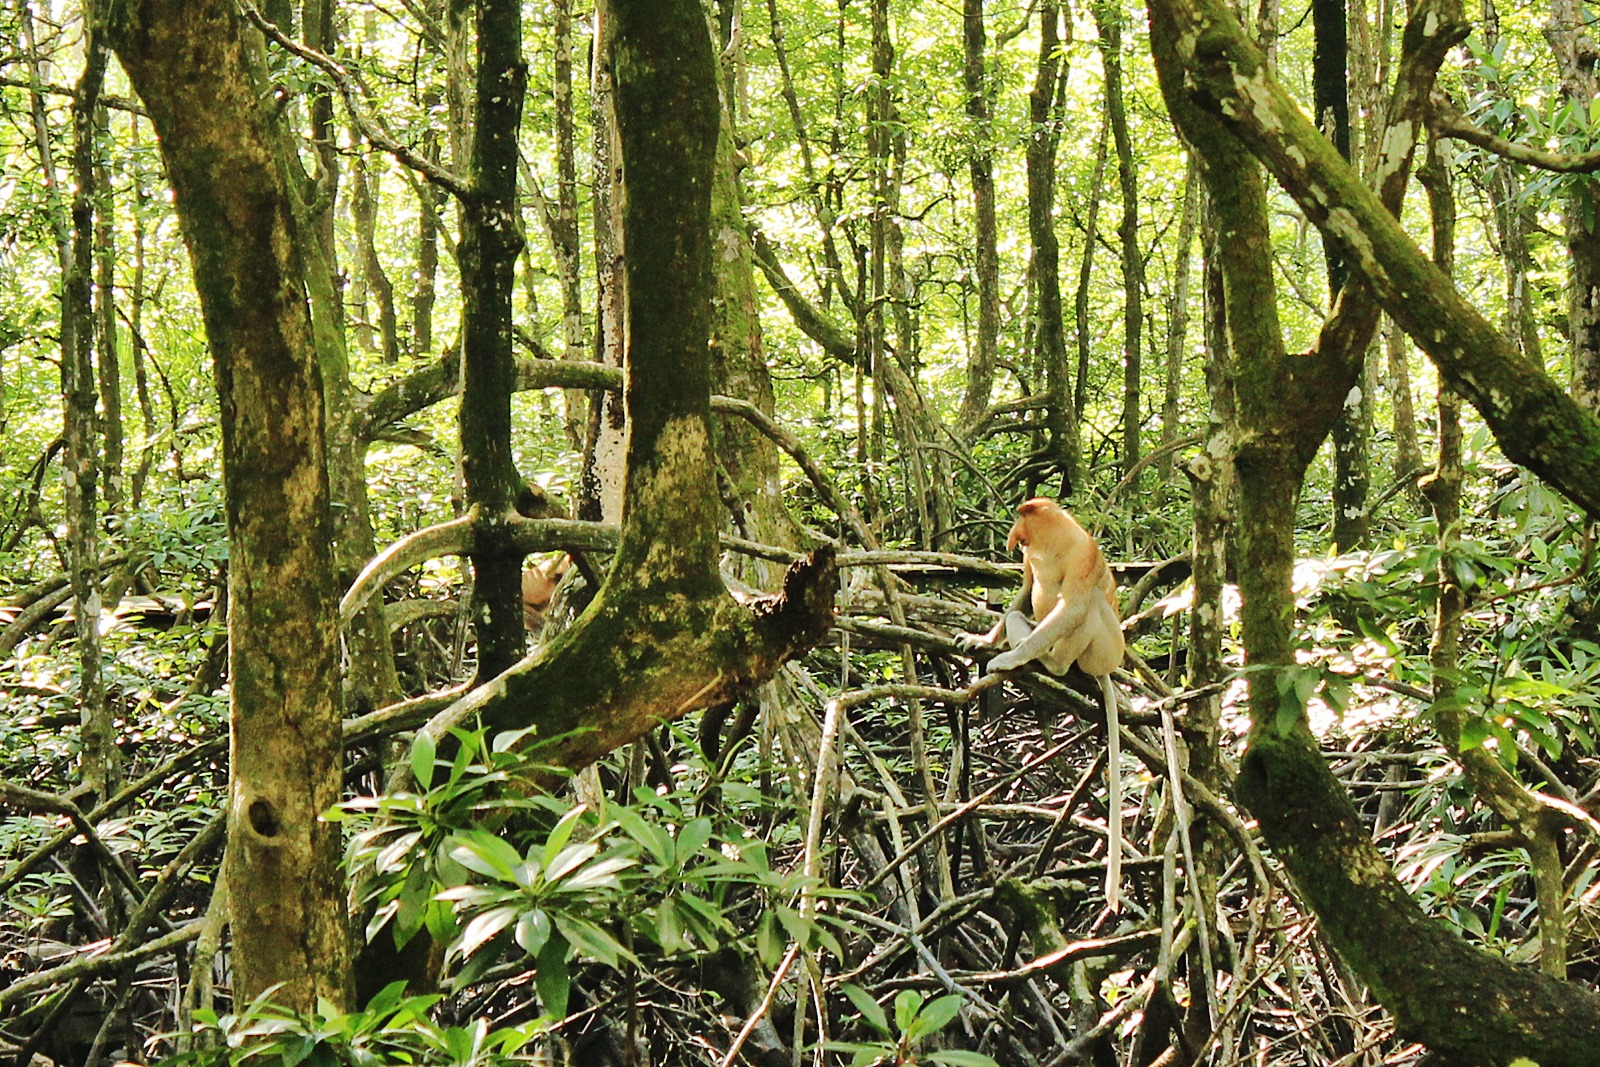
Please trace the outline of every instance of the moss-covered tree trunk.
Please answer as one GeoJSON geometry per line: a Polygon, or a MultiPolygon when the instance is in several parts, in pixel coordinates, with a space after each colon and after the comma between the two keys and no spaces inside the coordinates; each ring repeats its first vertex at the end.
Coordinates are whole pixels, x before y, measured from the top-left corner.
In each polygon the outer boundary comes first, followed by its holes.
{"type": "MultiPolygon", "coordinates": [[[[770,417],[774,411],[775,399],[762,336],[753,252],[743,217],[743,192],[740,179],[741,156],[736,150],[732,120],[738,109],[731,94],[737,90],[737,79],[728,75],[722,81],[722,117],[710,198],[715,293],[710,346],[710,371],[714,392],[748,401],[770,417]]],[[[714,419],[718,458],[736,512],[734,519],[737,533],[762,543],[796,547],[802,538],[782,502],[778,449],[774,442],[741,417],[726,415],[714,419]]],[[[770,588],[771,564],[753,560],[746,571],[760,588],[770,588]]],[[[731,59],[741,42],[724,43],[724,55],[731,59]]]]}
{"type": "MultiPolygon", "coordinates": [[[[1584,447],[1597,430],[1538,370],[1523,363],[1466,307],[1393,221],[1393,202],[1380,202],[1277,87],[1257,51],[1224,5],[1206,0],[1160,0],[1151,6],[1152,43],[1164,94],[1178,128],[1197,152],[1228,251],[1224,264],[1232,348],[1238,361],[1240,579],[1253,726],[1237,789],[1339,952],[1394,1016],[1399,1033],[1425,1043],[1451,1060],[1499,1066],[1526,1055],[1545,1067],[1591,1065],[1600,1046],[1600,996],[1514,966],[1499,956],[1477,950],[1425,915],[1400,884],[1328,768],[1306,721],[1303,676],[1296,667],[1291,584],[1296,506],[1305,468],[1325,436],[1353,377],[1354,360],[1285,356],[1276,319],[1265,194],[1252,153],[1261,157],[1385,306],[1432,354],[1447,379],[1459,381],[1508,446],[1570,482],[1576,467],[1600,461],[1600,451],[1584,447]],[[1565,399],[1567,408],[1533,414],[1527,406],[1533,396],[1565,399]],[[1501,421],[1515,411],[1523,425],[1501,421]]],[[[1410,76],[1432,78],[1422,58],[1441,54],[1440,43],[1461,32],[1460,10],[1447,2],[1418,5],[1406,34],[1410,76]]],[[[1402,150],[1379,180],[1403,179],[1417,125],[1391,112],[1386,144],[1402,150]]],[[[1578,485],[1576,494],[1594,498],[1594,487],[1578,485]]]]}
{"type": "Polygon", "coordinates": [[[476,714],[495,729],[533,726],[542,761],[578,768],[666,720],[730,699],[770,676],[783,659],[819,639],[828,624],[835,575],[830,561],[790,572],[783,595],[747,608],[725,591],[717,566],[719,515],[710,415],[710,337],[713,299],[711,202],[719,118],[714,56],[706,20],[697,0],[613,0],[600,9],[613,89],[620,173],[617,195],[622,232],[622,342],[625,354],[624,401],[628,432],[622,527],[613,564],[599,595],[573,626],[546,646],[432,721],[426,729],[437,736],[476,714]]]}
{"type": "Polygon", "coordinates": [[[72,588],[79,671],[78,700],[80,717],[83,779],[95,798],[104,800],[120,783],[122,761],[102,667],[99,508],[102,436],[98,428],[96,363],[116,362],[115,347],[106,348],[107,336],[96,324],[112,294],[106,288],[94,293],[94,247],[101,209],[110,202],[109,190],[99,189],[97,117],[107,60],[103,31],[92,12],[86,42],[86,61],[73,110],[72,167],[75,187],[71,203],[70,266],[63,283],[61,328],[64,465],[63,487],[68,523],[67,551],[72,588]]]}
{"type": "Polygon", "coordinates": [[[1060,276],[1060,246],[1056,231],[1057,152],[1061,136],[1060,89],[1067,77],[1063,56],[1060,5],[1054,0],[1044,0],[1039,13],[1039,45],[1034,81],[1029,97],[1029,132],[1025,155],[1029,233],[1032,249],[1030,281],[1033,291],[1032,342],[1043,371],[1049,400],[1044,416],[1048,432],[1046,462],[1059,469],[1063,497],[1069,496],[1076,480],[1080,448],[1080,413],[1073,404],[1067,356],[1060,276]]]}
{"type": "MultiPolygon", "coordinates": [[[[315,178],[304,173],[289,130],[279,129],[279,150],[288,164],[293,204],[302,241],[299,246],[323,390],[326,447],[325,452],[333,510],[334,558],[338,588],[347,589],[377,550],[371,522],[365,459],[368,442],[356,433],[360,412],[357,390],[351,385],[340,269],[334,235],[334,213],[339,187],[336,161],[319,152],[320,168],[315,178]]],[[[350,620],[344,631],[348,664],[343,677],[345,708],[356,715],[392,703],[402,695],[390,635],[381,603],[375,600],[350,620]]],[[[327,9],[306,5],[307,44],[327,52],[333,39],[331,17],[327,9]]],[[[319,96],[312,102],[312,136],[322,144],[332,144],[331,101],[319,96]]]]}
{"type": "Polygon", "coordinates": [[[516,379],[512,339],[512,301],[515,262],[523,243],[516,198],[519,129],[527,72],[521,54],[521,6],[514,0],[476,0],[476,66],[470,196],[461,206],[461,232],[458,254],[463,299],[462,320],[463,371],[460,425],[466,498],[474,518],[472,621],[477,644],[477,682],[495,677],[523,655],[525,642],[520,585],[523,554],[510,543],[509,530],[521,482],[511,453],[511,401],[516,379]]]}
{"type": "Polygon", "coordinates": [[[1123,430],[1121,468],[1125,477],[1135,469],[1141,457],[1143,317],[1144,262],[1138,236],[1138,178],[1126,109],[1122,70],[1122,30],[1124,15],[1120,3],[1104,2],[1093,5],[1105,78],[1104,91],[1107,123],[1115,150],[1122,211],[1118,228],[1123,284],[1123,356],[1124,372],[1121,419],[1123,430]]]}
{"type": "MultiPolygon", "coordinates": [[[[1568,176],[1565,191],[1565,237],[1569,252],[1571,275],[1568,290],[1568,334],[1571,351],[1572,395],[1589,410],[1600,414],[1600,189],[1592,176],[1568,176]]],[[[1563,93],[1580,114],[1593,114],[1593,103],[1600,95],[1600,73],[1597,69],[1594,17],[1576,0],[1552,0],[1545,36],[1557,61],[1563,93]]]]}
{"type": "Polygon", "coordinates": [[[1183,423],[1181,407],[1185,350],[1188,342],[1192,250],[1200,225],[1200,183],[1196,166],[1191,161],[1184,179],[1184,200],[1178,228],[1171,287],[1167,302],[1168,320],[1165,341],[1163,395],[1160,455],[1156,468],[1158,485],[1168,485],[1174,461],[1173,451],[1183,423]]]}
{"type": "Polygon", "coordinates": [[[339,834],[321,815],[339,798],[341,778],[337,613],[321,384],[285,160],[259,102],[271,99],[260,82],[259,40],[226,0],[128,0],[115,6],[110,23],[113,45],[156,126],[200,297],[219,391],[230,559],[231,789],[225,877],[232,888],[234,993],[243,1003],[279,983],[276,1000],[309,1010],[320,996],[347,1005],[350,974],[339,834]]]}
{"type": "Polygon", "coordinates": [[[968,359],[965,389],[957,422],[960,433],[970,435],[977,429],[990,401],[996,365],[1000,318],[1000,288],[995,185],[992,140],[993,93],[988,83],[984,0],[963,0],[963,83],[970,138],[968,166],[974,204],[975,285],[978,305],[975,347],[968,359]]]}

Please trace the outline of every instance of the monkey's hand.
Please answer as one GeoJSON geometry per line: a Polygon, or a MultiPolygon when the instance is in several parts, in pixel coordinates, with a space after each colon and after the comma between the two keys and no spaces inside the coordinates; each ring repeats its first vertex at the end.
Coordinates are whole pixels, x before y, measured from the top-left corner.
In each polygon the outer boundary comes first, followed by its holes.
{"type": "Polygon", "coordinates": [[[1040,638],[1034,636],[1032,621],[1020,611],[1014,609],[1007,612],[1001,623],[1004,633],[1004,643],[1011,650],[991,659],[988,668],[990,672],[1014,669],[1036,659],[1039,655],[1038,646],[1040,638]]]}
{"type": "Polygon", "coordinates": [[[958,634],[955,639],[958,647],[964,652],[970,653],[994,647],[1001,633],[998,628],[987,633],[973,633],[969,632],[958,634]]]}
{"type": "Polygon", "coordinates": [[[1027,637],[1031,630],[1031,623],[1022,612],[1013,609],[1008,611],[992,630],[984,634],[964,633],[957,636],[957,643],[964,651],[972,652],[995,648],[1014,647],[1027,637]]]}
{"type": "Polygon", "coordinates": [[[1013,650],[1003,653],[990,660],[988,667],[989,672],[1013,670],[1024,665],[1032,659],[1018,650],[1013,650]]]}

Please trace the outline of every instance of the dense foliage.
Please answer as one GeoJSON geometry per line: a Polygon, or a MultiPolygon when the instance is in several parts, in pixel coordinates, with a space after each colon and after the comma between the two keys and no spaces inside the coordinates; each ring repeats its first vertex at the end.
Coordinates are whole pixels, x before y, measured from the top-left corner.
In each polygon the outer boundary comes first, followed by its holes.
{"type": "MultiPolygon", "coordinates": [[[[1321,936],[1311,908],[1228,793],[1249,724],[1235,592],[1222,595],[1222,665],[1197,667],[1189,642],[1197,529],[1190,485],[1228,413],[1219,387],[1222,244],[1156,80],[1144,14],[1054,2],[720,0],[705,7],[719,46],[725,169],[738,225],[715,235],[720,311],[736,310],[739,272],[755,283],[750,332],[717,319],[718,389],[771,410],[789,539],[766,547],[731,430],[720,448],[731,586],[777,588],[773,563],[832,542],[845,575],[830,639],[736,701],[680,717],[575,774],[540,749],[556,740],[469,724],[438,739],[417,729],[475,674],[473,576],[464,551],[430,555],[382,589],[396,691],[348,682],[346,800],[325,816],[343,827],[355,939],[429,958],[438,988],[358,974],[375,997],[304,1013],[234,995],[218,874],[227,801],[229,546],[220,465],[223,418],[202,312],[150,121],[114,61],[87,107],[102,5],[7,3],[0,17],[0,501],[0,1044],[21,1063],[473,1063],[1413,1064],[1424,1056],[1321,936]],[[1126,666],[1127,902],[1104,908],[1105,764],[1094,690],[1029,672],[996,684],[952,641],[1013,593],[1004,538],[1016,503],[1038,492],[1069,503],[1114,562],[1132,655],[1126,666]],[[1062,352],[1050,351],[1036,226],[1040,181],[1053,188],[1062,352]],[[86,480],[98,543],[95,608],[73,594],[83,535],[72,508],[86,480]],[[70,339],[93,332],[97,399],[78,411],[63,383],[70,339]],[[67,285],[86,241],[95,294],[86,324],[73,325],[67,285]],[[99,705],[87,685],[78,612],[99,610],[99,705]],[[85,723],[114,723],[115,757],[94,771],[85,723]],[[74,427],[96,443],[88,479],[67,460],[74,427]],[[973,205],[978,172],[994,181],[993,232],[973,205]],[[994,374],[967,422],[977,360],[994,374]],[[972,108],[973,18],[985,109],[972,108]],[[1220,716],[1213,735],[1193,724],[1205,699],[1220,716]],[[1040,141],[1054,144],[1051,170],[1032,170],[1040,141]]],[[[1512,462],[1467,412],[1459,522],[1430,505],[1446,432],[1437,373],[1386,321],[1345,404],[1349,427],[1311,463],[1295,512],[1294,665],[1278,677],[1286,716],[1307,709],[1321,751],[1412,897],[1470,944],[1547,971],[1558,927],[1566,981],[1600,983],[1596,728],[1600,659],[1594,527],[1567,499],[1512,462]],[[1437,618],[1460,593],[1459,657],[1442,669],[1437,618]],[[1553,813],[1530,834],[1494,798],[1516,794],[1553,813]],[[1551,921],[1536,855],[1547,844],[1562,921],[1551,921]]],[[[239,5],[263,53],[262,103],[287,130],[309,197],[300,225],[328,256],[343,366],[325,359],[331,425],[348,416],[367,499],[334,499],[382,548],[466,513],[455,376],[461,353],[460,209],[438,174],[468,172],[476,21],[470,3],[239,5]]],[[[1431,178],[1453,190],[1453,274],[1458,290],[1574,395],[1599,359],[1571,293],[1595,249],[1596,164],[1549,170],[1503,146],[1592,157],[1600,104],[1572,91],[1594,68],[1595,10],[1559,4],[1492,11],[1443,65],[1437,89],[1475,136],[1432,140],[1431,178]],[[1557,30],[1579,39],[1575,75],[1557,30]]],[[[511,338],[525,380],[558,361],[619,362],[606,317],[612,212],[599,13],[569,0],[521,4],[526,77],[511,338]]],[[[540,510],[599,518],[600,390],[539,386],[513,397],[512,458],[540,510]]],[[[1331,313],[1324,245],[1287,194],[1270,192],[1270,243],[1285,350],[1311,351],[1331,313]]],[[[1348,4],[1353,161],[1374,174],[1403,13],[1348,4]]],[[[1269,3],[1254,16],[1278,78],[1310,106],[1312,24],[1269,3]]],[[[604,553],[579,553],[552,604],[528,616],[534,649],[548,647],[592,598],[604,553]]],[[[1441,222],[1415,194],[1402,221],[1423,242],[1441,222]]],[[[351,679],[370,666],[354,636],[344,644],[351,679]]]]}

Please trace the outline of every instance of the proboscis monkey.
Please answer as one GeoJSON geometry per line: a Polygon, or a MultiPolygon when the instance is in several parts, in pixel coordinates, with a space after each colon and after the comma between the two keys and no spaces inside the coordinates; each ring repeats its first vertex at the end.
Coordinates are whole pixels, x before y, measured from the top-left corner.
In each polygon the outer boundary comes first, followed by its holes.
{"type": "Polygon", "coordinates": [[[1022,587],[1000,621],[987,634],[963,634],[958,641],[967,650],[1008,646],[1009,650],[991,659],[990,670],[1011,670],[1035,661],[1053,675],[1062,675],[1075,663],[1099,682],[1106,709],[1108,752],[1108,837],[1106,894],[1109,907],[1116,911],[1120,904],[1121,822],[1120,739],[1116,693],[1109,675],[1123,662],[1125,647],[1114,579],[1097,544],[1076,520],[1053,500],[1039,496],[1023,503],[1008,538],[1007,549],[1023,546],[1022,587]]]}
{"type": "Polygon", "coordinates": [[[570,557],[563,553],[523,571],[521,581],[521,590],[524,612],[525,628],[529,634],[535,633],[551,603],[557,586],[571,564],[570,557]]]}

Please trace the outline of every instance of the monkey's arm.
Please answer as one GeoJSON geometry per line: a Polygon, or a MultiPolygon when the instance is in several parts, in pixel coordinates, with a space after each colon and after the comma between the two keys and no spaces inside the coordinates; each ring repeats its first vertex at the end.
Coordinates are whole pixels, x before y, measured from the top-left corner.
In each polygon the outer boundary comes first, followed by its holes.
{"type": "Polygon", "coordinates": [[[1084,595],[1072,596],[1060,595],[1048,614],[1019,642],[1014,642],[1011,650],[995,657],[990,664],[990,670],[1010,670],[1040,658],[1065,637],[1076,632],[1085,625],[1092,602],[1084,595]]]}
{"type": "Polygon", "coordinates": [[[1022,624],[1021,633],[1026,633],[1030,624],[1027,613],[1031,605],[1031,592],[1033,581],[1030,563],[1025,560],[1021,586],[999,621],[986,633],[963,633],[957,636],[957,643],[963,650],[968,652],[1016,643],[1020,638],[1016,618],[1020,618],[1022,624]]]}

